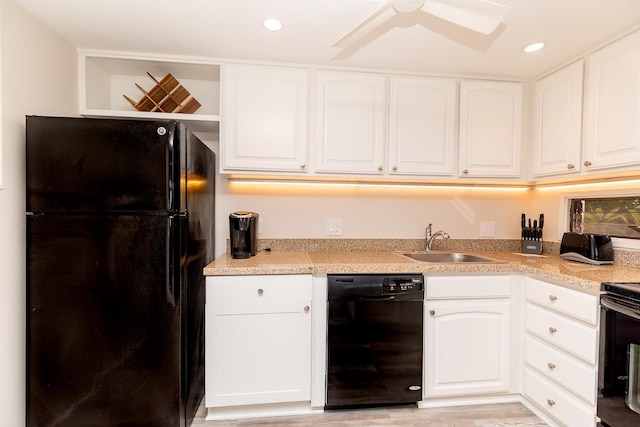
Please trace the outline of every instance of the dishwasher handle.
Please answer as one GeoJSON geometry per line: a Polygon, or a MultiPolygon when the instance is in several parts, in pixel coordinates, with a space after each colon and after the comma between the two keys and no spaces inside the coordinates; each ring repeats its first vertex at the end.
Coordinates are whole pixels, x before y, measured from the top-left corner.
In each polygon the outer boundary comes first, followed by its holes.
{"type": "Polygon", "coordinates": [[[383,295],[379,296],[362,296],[358,297],[359,302],[360,301],[389,301],[394,300],[396,299],[396,295],[383,295]]]}

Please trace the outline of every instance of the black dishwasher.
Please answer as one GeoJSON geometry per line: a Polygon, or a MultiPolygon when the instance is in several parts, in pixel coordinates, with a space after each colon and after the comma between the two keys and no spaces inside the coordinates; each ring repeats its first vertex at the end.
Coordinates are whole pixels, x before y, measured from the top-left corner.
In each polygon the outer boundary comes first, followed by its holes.
{"type": "Polygon", "coordinates": [[[335,409],[353,407],[413,403],[422,400],[424,278],[422,274],[377,274],[373,275],[328,275],[328,362],[325,409],[335,409]]]}

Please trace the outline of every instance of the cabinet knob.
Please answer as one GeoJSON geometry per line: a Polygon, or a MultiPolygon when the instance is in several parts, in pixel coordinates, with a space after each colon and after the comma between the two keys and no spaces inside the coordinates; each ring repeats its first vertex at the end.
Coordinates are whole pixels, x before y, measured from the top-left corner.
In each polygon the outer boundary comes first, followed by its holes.
{"type": "Polygon", "coordinates": [[[377,171],[383,171],[383,166],[381,165],[379,165],[377,169],[379,170],[377,171]]]}
{"type": "Polygon", "coordinates": [[[553,302],[557,301],[558,297],[552,294],[550,295],[549,296],[549,300],[553,302]]]}
{"type": "Polygon", "coordinates": [[[306,164],[301,164],[300,168],[303,169],[307,168],[306,167],[306,164]]]}
{"type": "Polygon", "coordinates": [[[464,174],[468,174],[469,172],[469,170],[467,169],[465,169],[461,172],[464,174]]]}
{"type": "Polygon", "coordinates": [[[433,310],[429,310],[429,314],[432,316],[435,315],[435,311],[433,310]]]}
{"type": "Polygon", "coordinates": [[[575,165],[571,164],[568,164],[567,167],[567,169],[571,169],[570,170],[575,168],[575,165]]]}
{"type": "Polygon", "coordinates": [[[547,402],[548,406],[552,407],[553,406],[557,403],[556,402],[550,399],[548,399],[547,402]]]}
{"type": "Polygon", "coordinates": [[[261,296],[262,294],[263,296],[264,290],[261,288],[260,288],[257,290],[257,294],[261,296]]]}
{"type": "Polygon", "coordinates": [[[587,161],[584,162],[584,166],[585,166],[587,167],[592,165],[592,164],[591,162],[587,160],[587,161]]]}
{"type": "Polygon", "coordinates": [[[557,330],[555,327],[549,327],[549,333],[554,334],[558,331],[557,330]]]}
{"type": "Polygon", "coordinates": [[[392,168],[393,171],[397,171],[397,167],[395,164],[392,168]]]}
{"type": "Polygon", "coordinates": [[[549,362],[548,365],[547,365],[550,370],[554,370],[556,367],[557,366],[553,363],[549,362]]]}
{"type": "Polygon", "coordinates": [[[310,308],[310,306],[306,305],[305,307],[304,305],[304,310],[305,312],[309,312],[310,308]]]}

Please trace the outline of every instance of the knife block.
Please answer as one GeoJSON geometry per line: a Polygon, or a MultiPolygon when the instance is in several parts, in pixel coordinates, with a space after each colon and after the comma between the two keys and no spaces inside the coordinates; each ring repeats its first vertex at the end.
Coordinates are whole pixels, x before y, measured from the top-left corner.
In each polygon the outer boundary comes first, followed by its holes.
{"type": "Polygon", "coordinates": [[[542,240],[533,240],[521,239],[521,253],[534,254],[540,255],[542,252],[542,240]]]}

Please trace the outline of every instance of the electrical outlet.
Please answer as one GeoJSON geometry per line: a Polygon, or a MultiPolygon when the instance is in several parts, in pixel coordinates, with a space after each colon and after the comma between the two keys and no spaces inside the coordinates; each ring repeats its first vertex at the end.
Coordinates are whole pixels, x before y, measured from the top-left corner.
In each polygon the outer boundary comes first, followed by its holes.
{"type": "Polygon", "coordinates": [[[338,236],[342,234],[342,220],[340,219],[327,219],[326,222],[326,235],[334,236],[338,236]]]}
{"type": "Polygon", "coordinates": [[[481,222],[480,225],[480,237],[494,237],[495,235],[495,222],[491,221],[487,221],[485,222],[481,222]]]}

